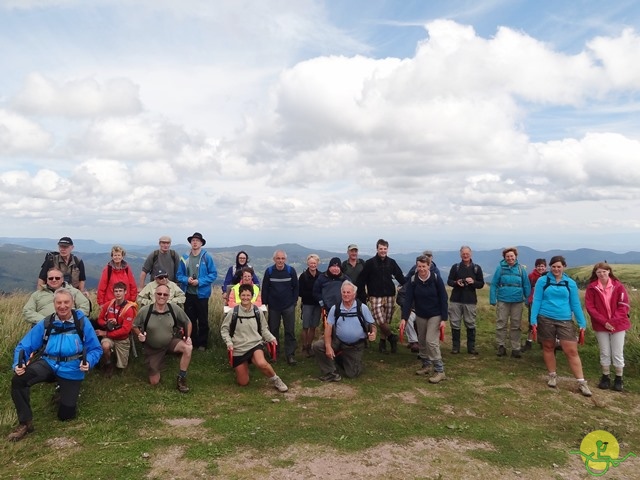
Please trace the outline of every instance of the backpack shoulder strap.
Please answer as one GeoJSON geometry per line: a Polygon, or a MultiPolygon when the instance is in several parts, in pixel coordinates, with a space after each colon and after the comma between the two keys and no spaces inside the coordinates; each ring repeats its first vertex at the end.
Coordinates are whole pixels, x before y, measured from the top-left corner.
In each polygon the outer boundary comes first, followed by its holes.
{"type": "Polygon", "coordinates": [[[177,326],[177,318],[172,306],[171,303],[167,303],[167,306],[169,310],[171,316],[173,320],[173,328],[175,329],[177,326]]]}
{"type": "Polygon", "coordinates": [[[231,338],[234,336],[237,324],[238,317],[239,311],[239,305],[237,305],[233,307],[233,309],[232,316],[229,328],[229,332],[231,338]]]}
{"type": "Polygon", "coordinates": [[[148,308],[143,326],[143,333],[146,332],[149,321],[152,314],[154,304],[153,303],[149,305],[148,308]]]}
{"type": "Polygon", "coordinates": [[[260,311],[256,305],[253,305],[253,309],[254,315],[256,320],[258,333],[262,336],[261,324],[260,319],[260,311]]]}

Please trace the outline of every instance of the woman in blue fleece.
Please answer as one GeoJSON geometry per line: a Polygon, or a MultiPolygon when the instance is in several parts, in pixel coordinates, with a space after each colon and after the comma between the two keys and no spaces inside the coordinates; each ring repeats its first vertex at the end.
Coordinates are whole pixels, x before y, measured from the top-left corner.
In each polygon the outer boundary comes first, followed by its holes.
{"type": "Polygon", "coordinates": [[[583,313],[576,282],[565,274],[566,262],[563,256],[553,256],[550,261],[550,272],[540,278],[535,285],[531,315],[531,325],[538,329],[537,333],[543,348],[543,358],[549,373],[548,387],[556,388],[557,382],[555,348],[555,342],[556,336],[560,341],[560,345],[567,358],[571,370],[578,382],[579,392],[590,398],[592,394],[584,378],[581,361],[578,353],[575,327],[572,321],[572,314],[575,318],[577,323],[581,330],[586,329],[586,320],[583,313]]]}

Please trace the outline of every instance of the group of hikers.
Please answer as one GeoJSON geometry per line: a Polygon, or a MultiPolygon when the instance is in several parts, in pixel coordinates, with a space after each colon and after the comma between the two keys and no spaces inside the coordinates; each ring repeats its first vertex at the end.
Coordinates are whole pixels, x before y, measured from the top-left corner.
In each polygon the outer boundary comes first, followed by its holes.
{"type": "MultiPolygon", "coordinates": [[[[344,375],[353,379],[362,373],[364,347],[377,339],[380,354],[395,353],[406,336],[407,346],[416,353],[421,365],[416,371],[434,385],[446,379],[440,346],[448,320],[451,328],[451,355],[460,354],[463,322],[465,326],[467,355],[479,355],[476,345],[477,290],[486,284],[482,268],[473,262],[471,247],[460,247],[460,262],[452,265],[445,280],[428,250],[423,252],[406,275],[388,254],[389,242],[379,238],[374,256],[365,261],[359,257],[358,245],[348,245],[346,261],[332,257],[325,272],[319,271],[320,257],[314,253],[307,257],[307,267],[299,276],[283,250],[278,250],[260,280],[251,266],[247,252],[240,251],[226,273],[222,289],[226,312],[220,330],[238,384],[247,386],[252,363],[280,393],[289,389],[272,367],[281,357],[290,366],[297,365],[296,307],[300,298],[302,354],[317,361],[321,381],[338,382],[344,375]],[[402,308],[399,335],[392,331],[391,324],[396,303],[402,308]],[[279,344],[281,323],[284,331],[283,347],[279,344]]],[[[15,348],[11,392],[19,423],[7,438],[17,442],[34,430],[29,388],[38,382],[55,382],[59,420],[75,418],[80,385],[87,371],[99,364],[106,378],[127,367],[131,351],[137,354],[135,338],[143,347],[144,360],[150,384],[159,384],[166,354],[180,355],[176,387],[182,393],[188,393],[187,374],[193,350],[206,351],[209,347],[209,300],[218,272],[201,233],[197,232],[187,238],[191,250],[180,257],[171,247],[171,239],[165,235],[159,238],[159,247],[146,258],[138,282],[125,259],[126,250],[116,245],[98,283],[99,317],[90,321],[91,305],[85,286],[86,277],[82,260],[73,255],[73,241],[67,236],[58,240],[59,251],[46,254],[36,289],[24,307],[24,319],[34,325],[15,348]]],[[[592,396],[583,373],[577,346],[583,340],[586,324],[576,282],[565,274],[566,261],[561,255],[550,258],[548,271],[545,259],[538,259],[531,274],[519,263],[516,247],[505,248],[490,284],[490,304],[496,306],[496,344],[498,357],[506,356],[508,347],[516,360],[536,342],[541,344],[550,387],[557,388],[556,349],[562,349],[582,395],[592,396]],[[529,320],[526,341],[521,345],[523,307],[528,306],[529,320]]],[[[628,293],[606,262],[596,263],[584,299],[600,349],[601,379],[597,387],[611,389],[610,368],[614,366],[613,390],[623,391],[624,345],[625,331],[630,328],[628,293]]]]}

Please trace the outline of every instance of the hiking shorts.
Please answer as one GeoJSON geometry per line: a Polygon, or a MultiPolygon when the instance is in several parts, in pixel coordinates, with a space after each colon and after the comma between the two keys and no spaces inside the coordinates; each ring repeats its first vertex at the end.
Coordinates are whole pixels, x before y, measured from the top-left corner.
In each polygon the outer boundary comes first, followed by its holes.
{"type": "Polygon", "coordinates": [[[106,343],[109,347],[111,351],[113,351],[116,357],[116,364],[117,368],[123,369],[127,367],[129,358],[129,354],[131,346],[129,338],[121,340],[114,340],[106,337],[101,340],[101,343],[106,343]]]}
{"type": "Polygon", "coordinates": [[[145,364],[147,368],[149,376],[156,375],[160,373],[164,366],[164,359],[167,353],[174,353],[176,347],[182,340],[177,338],[173,338],[167,347],[158,349],[147,346],[149,345],[144,345],[145,364]]]}
{"type": "Polygon", "coordinates": [[[322,308],[318,305],[302,305],[302,324],[303,328],[315,328],[319,326],[321,317],[321,310],[322,308]]]}
{"type": "Polygon", "coordinates": [[[557,338],[562,341],[573,341],[577,342],[578,338],[575,325],[571,320],[554,320],[542,315],[538,315],[538,340],[541,342],[547,340],[554,340],[557,338]]]}

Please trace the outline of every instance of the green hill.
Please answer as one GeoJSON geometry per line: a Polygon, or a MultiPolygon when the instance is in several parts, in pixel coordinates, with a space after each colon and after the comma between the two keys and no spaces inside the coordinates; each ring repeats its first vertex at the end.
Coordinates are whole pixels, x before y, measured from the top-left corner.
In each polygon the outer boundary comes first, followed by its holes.
{"type": "MultiPolygon", "coordinates": [[[[640,265],[634,264],[610,264],[613,272],[618,279],[631,289],[640,287],[640,265]]],[[[585,287],[592,273],[593,265],[586,265],[584,266],[567,268],[566,272],[571,278],[575,279],[578,284],[581,288],[585,287]]]]}

